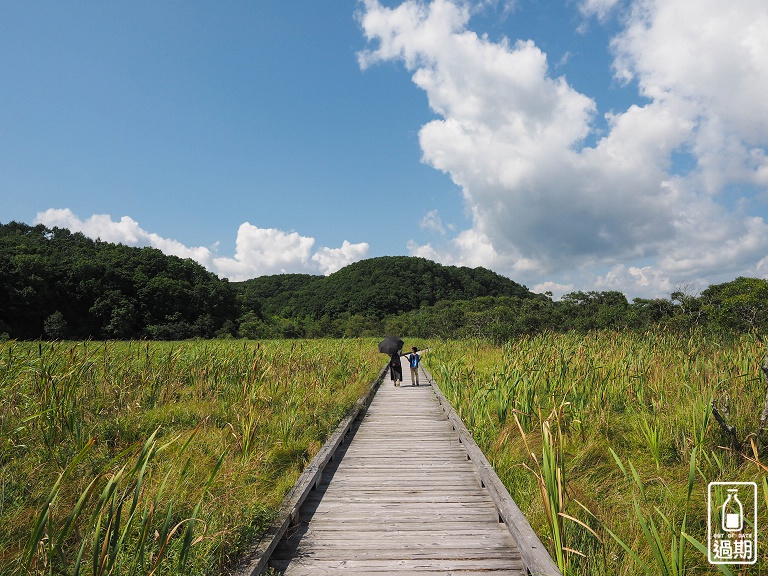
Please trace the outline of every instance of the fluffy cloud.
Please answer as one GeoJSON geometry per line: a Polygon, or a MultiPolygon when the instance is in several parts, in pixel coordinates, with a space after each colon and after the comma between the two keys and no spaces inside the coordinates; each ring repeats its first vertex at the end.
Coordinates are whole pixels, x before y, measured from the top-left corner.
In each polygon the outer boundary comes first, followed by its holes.
{"type": "Polygon", "coordinates": [[[422,219],[419,224],[420,228],[434,232],[435,232],[443,236],[447,233],[447,230],[453,230],[455,227],[451,224],[444,224],[437,209],[428,212],[422,219]]]}
{"type": "Polygon", "coordinates": [[[601,20],[605,19],[610,12],[619,4],[619,0],[583,0],[580,4],[579,9],[584,16],[595,16],[601,20]]]}
{"type": "Polygon", "coordinates": [[[367,243],[352,244],[345,240],[340,248],[335,249],[327,248],[320,248],[312,257],[312,261],[316,263],[321,273],[328,275],[352,263],[363,259],[367,256],[369,247],[367,243]]]}
{"type": "MultiPolygon", "coordinates": [[[[635,0],[629,3],[621,31],[612,41],[616,78],[636,81],[642,100],[623,111],[607,114],[608,132],[593,146],[585,146],[598,112],[594,101],[551,73],[545,54],[531,41],[494,42],[469,30],[470,5],[459,0],[407,1],[391,9],[374,0],[365,0],[360,22],[370,47],[358,55],[362,68],[384,61],[401,60],[439,118],[422,126],[419,136],[424,162],[448,174],[462,190],[473,225],[439,247],[410,245],[411,253],[469,265],[489,265],[524,281],[551,281],[570,286],[576,276],[583,287],[612,287],[647,296],[665,292],[674,280],[714,279],[726,268],[735,274],[755,270],[768,249],[768,226],[751,205],[768,184],[768,66],[768,6],[761,0],[736,0],[725,5],[715,0],[635,0]],[[673,159],[682,153],[689,156],[693,168],[682,173],[673,159]],[[742,200],[738,187],[749,190],[742,200]]],[[[619,3],[615,0],[583,0],[581,13],[604,18],[619,3]]]]}
{"type": "Polygon", "coordinates": [[[535,285],[530,289],[536,293],[543,294],[548,292],[552,294],[553,298],[558,299],[566,294],[574,291],[574,287],[573,284],[569,284],[565,285],[550,281],[535,285]]]}
{"type": "Polygon", "coordinates": [[[316,273],[329,274],[349,264],[366,257],[369,248],[367,243],[352,244],[345,240],[341,248],[335,249],[322,247],[312,254],[315,239],[302,236],[296,232],[285,232],[280,230],[259,228],[246,222],[238,228],[234,257],[218,257],[207,247],[188,247],[177,241],[144,231],[136,221],[126,216],[115,222],[109,215],[94,215],[84,221],[68,209],[51,209],[37,214],[36,223],[41,223],[49,227],[59,227],[81,232],[91,238],[133,246],[150,246],[161,250],[167,254],[195,260],[217,275],[240,281],[263,275],[291,272],[316,273]]]}
{"type": "Polygon", "coordinates": [[[646,287],[659,287],[667,294],[671,293],[673,289],[673,285],[660,269],[650,266],[639,267],[633,266],[616,265],[603,275],[598,276],[594,284],[594,288],[598,290],[615,290],[624,291],[629,287],[633,287],[633,292],[643,292],[646,287]]]}
{"type": "Polygon", "coordinates": [[[75,232],[80,232],[93,239],[100,239],[107,242],[120,243],[130,246],[150,246],[158,249],[167,254],[177,256],[181,258],[191,258],[210,268],[212,261],[212,252],[206,247],[196,247],[190,248],[175,240],[164,238],[156,234],[143,230],[136,221],[127,216],[123,216],[119,221],[114,222],[108,214],[93,215],[86,220],[82,220],[69,209],[49,209],[37,214],[35,222],[43,224],[50,228],[54,227],[65,228],[75,232]]]}
{"type": "Polygon", "coordinates": [[[235,254],[233,258],[215,258],[213,267],[226,277],[234,279],[244,279],[269,274],[283,273],[291,271],[306,271],[315,239],[304,237],[295,232],[288,233],[277,229],[262,229],[245,222],[238,229],[235,254]]]}
{"type": "Polygon", "coordinates": [[[699,163],[700,174],[708,192],[718,193],[726,183],[736,181],[765,183],[760,176],[766,169],[765,148],[768,142],[768,101],[764,96],[768,90],[768,73],[765,63],[768,56],[768,5],[761,0],[738,0],[724,4],[715,0],[647,0],[635,2],[625,29],[613,41],[616,75],[623,79],[637,79],[641,94],[684,115],[696,123],[687,143],[699,163]]]}

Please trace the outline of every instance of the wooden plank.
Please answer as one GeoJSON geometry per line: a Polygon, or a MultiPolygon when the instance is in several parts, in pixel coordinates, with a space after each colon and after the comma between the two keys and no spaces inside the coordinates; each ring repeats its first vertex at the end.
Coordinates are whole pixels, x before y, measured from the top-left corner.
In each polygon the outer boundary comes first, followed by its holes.
{"type": "Polygon", "coordinates": [[[383,379],[386,369],[382,369],[376,380],[371,383],[367,392],[359,398],[328,440],[300,476],[294,486],[284,499],[276,520],[267,532],[244,554],[234,576],[257,576],[265,569],[272,553],[291,524],[298,521],[300,509],[310,491],[318,485],[324,470],[344,440],[358,416],[362,414],[370,404],[379,385],[383,379]]]}
{"type": "Polygon", "coordinates": [[[295,563],[290,572],[294,576],[340,573],[346,574],[350,573],[367,574],[385,572],[401,574],[405,573],[416,574],[423,573],[432,574],[436,573],[449,574],[459,572],[464,576],[468,571],[472,571],[476,574],[487,574],[491,571],[494,576],[501,574],[506,574],[510,576],[521,576],[521,565],[519,560],[505,559],[490,559],[479,566],[477,559],[428,559],[380,560],[342,560],[336,559],[316,560],[310,563],[307,558],[302,562],[295,563]]]}
{"type": "Polygon", "coordinates": [[[511,497],[491,465],[470,434],[459,416],[441,392],[438,385],[433,380],[429,377],[440,403],[460,438],[469,456],[476,466],[484,486],[488,489],[495,502],[500,515],[514,539],[519,549],[528,570],[532,575],[552,576],[561,576],[561,573],[544,546],[517,505],[511,497]]]}
{"type": "MultiPolygon", "coordinates": [[[[403,387],[395,387],[385,378],[367,404],[363,420],[349,430],[350,441],[333,449],[334,459],[325,461],[321,475],[316,473],[302,491],[300,507],[295,499],[286,506],[291,509],[288,524],[284,527],[279,544],[269,549],[270,565],[287,576],[331,573],[391,575],[404,573],[476,576],[492,574],[496,576],[557,575],[558,571],[533,572],[543,565],[531,560],[531,550],[520,550],[520,543],[530,548],[532,543],[523,529],[517,536],[499,517],[512,518],[508,504],[499,494],[500,489],[482,466],[488,464],[455,413],[449,412],[437,385],[410,386],[410,373],[405,365],[403,387]]],[[[238,571],[238,576],[256,576],[254,560],[250,572],[238,571]]],[[[422,382],[428,384],[432,376],[422,370],[422,382]]]]}
{"type": "MultiPolygon", "coordinates": [[[[518,568],[517,576],[525,573],[520,555],[512,556],[506,546],[495,549],[486,549],[470,545],[461,545],[469,551],[457,553],[455,545],[439,549],[413,541],[410,547],[400,547],[393,549],[376,550],[367,545],[357,548],[332,548],[321,544],[313,549],[303,548],[302,556],[293,558],[285,565],[284,574],[293,576],[299,564],[305,567],[311,564],[319,564],[323,561],[337,561],[341,559],[358,562],[368,561],[391,567],[400,566],[404,562],[421,561],[424,568],[433,568],[436,564],[456,570],[468,560],[472,560],[472,568],[476,570],[507,569],[518,568]]],[[[271,565],[276,566],[282,562],[276,558],[271,565]]]]}
{"type": "Polygon", "coordinates": [[[301,524],[291,531],[273,554],[272,564],[289,576],[312,573],[336,572],[355,573],[419,572],[449,574],[455,571],[522,576],[525,570],[513,539],[499,519],[493,500],[482,488],[476,471],[451,424],[442,412],[431,387],[394,387],[385,380],[372,401],[360,426],[341,454],[341,458],[308,499],[301,513],[301,524]]]}

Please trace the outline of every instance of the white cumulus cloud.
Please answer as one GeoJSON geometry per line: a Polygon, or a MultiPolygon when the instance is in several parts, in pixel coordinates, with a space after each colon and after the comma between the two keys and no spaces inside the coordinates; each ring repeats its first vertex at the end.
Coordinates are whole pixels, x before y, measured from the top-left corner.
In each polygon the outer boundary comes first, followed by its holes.
{"type": "Polygon", "coordinates": [[[287,232],[272,228],[260,228],[247,222],[241,224],[237,232],[234,257],[219,257],[207,247],[188,247],[178,241],[145,231],[131,217],[125,216],[116,222],[107,214],[94,215],[84,220],[66,209],[51,209],[38,213],[35,221],[49,227],[66,228],[74,232],[80,232],[91,238],[138,247],[149,246],[156,248],[167,254],[195,260],[212,272],[236,282],[264,275],[295,272],[328,274],[367,256],[369,247],[367,243],[352,244],[345,240],[341,248],[335,249],[322,247],[313,253],[314,238],[302,236],[296,232],[287,232]]]}
{"type": "Polygon", "coordinates": [[[605,19],[620,2],[620,0],[583,0],[579,5],[580,12],[586,16],[595,16],[600,20],[605,19]]]}
{"type": "Polygon", "coordinates": [[[367,256],[369,248],[367,243],[352,244],[345,240],[340,248],[333,249],[329,248],[320,248],[312,257],[312,261],[316,263],[321,273],[328,275],[350,264],[363,259],[367,256]]]}
{"type": "Polygon", "coordinates": [[[285,232],[274,228],[262,229],[245,222],[238,228],[234,258],[215,258],[214,268],[230,279],[244,279],[269,274],[283,273],[291,271],[306,271],[315,239],[302,236],[296,232],[285,232]]]}
{"type": "Polygon", "coordinates": [[[439,214],[438,210],[430,210],[422,219],[419,224],[420,228],[437,233],[444,236],[448,230],[453,230],[454,226],[450,224],[444,224],[439,214]]]}
{"type": "Polygon", "coordinates": [[[543,294],[548,292],[551,293],[554,299],[559,299],[566,294],[574,291],[574,284],[560,284],[552,281],[548,281],[536,285],[531,288],[532,291],[539,294],[543,294]]]}
{"type": "Polygon", "coordinates": [[[68,229],[73,232],[80,232],[88,237],[114,243],[120,243],[130,246],[150,246],[158,249],[169,255],[193,259],[210,268],[212,260],[212,252],[206,247],[188,247],[176,240],[165,238],[157,234],[148,232],[141,228],[137,222],[128,216],[124,216],[118,221],[113,221],[110,215],[104,214],[93,215],[85,220],[80,219],[69,209],[52,209],[37,214],[35,222],[43,224],[50,228],[56,227],[68,229]]]}
{"type": "MultiPolygon", "coordinates": [[[[768,182],[768,33],[768,5],[762,0],[636,0],[624,3],[622,31],[611,41],[616,78],[635,81],[639,89],[637,104],[606,114],[609,130],[593,145],[585,145],[599,113],[595,101],[552,72],[545,53],[532,41],[493,41],[470,30],[471,6],[458,0],[406,1],[390,9],[376,0],[365,0],[360,22],[370,47],[357,55],[362,68],[384,61],[400,61],[412,75],[413,83],[426,93],[430,107],[440,117],[422,126],[419,135],[424,162],[448,174],[462,191],[473,226],[439,246],[410,244],[410,253],[430,256],[445,262],[488,265],[519,280],[544,286],[549,281],[566,287],[578,279],[578,288],[610,287],[644,295],[658,295],[676,282],[695,279],[719,280],[725,268],[732,274],[753,272],[768,250],[768,228],[760,211],[768,182]],[[673,159],[686,154],[692,168],[680,173],[673,159]]],[[[613,0],[583,0],[579,6],[583,14],[604,18],[620,4],[613,0]]]]}

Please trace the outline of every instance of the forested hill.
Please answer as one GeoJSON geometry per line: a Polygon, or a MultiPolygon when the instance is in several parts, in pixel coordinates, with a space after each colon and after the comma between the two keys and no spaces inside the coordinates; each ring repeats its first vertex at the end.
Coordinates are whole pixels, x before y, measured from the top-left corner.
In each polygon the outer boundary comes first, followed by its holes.
{"type": "Polygon", "coordinates": [[[80,233],[13,222],[0,226],[0,336],[23,339],[50,338],[176,339],[221,336],[271,337],[302,336],[350,336],[382,333],[384,318],[443,302],[466,301],[482,296],[528,298],[535,297],[526,288],[489,270],[443,266],[421,258],[399,257],[375,258],[355,263],[327,277],[298,274],[267,276],[236,284],[221,279],[192,260],[169,256],[154,248],[137,248],[89,239],[80,233]]]}
{"type": "Polygon", "coordinates": [[[520,284],[484,268],[444,266],[422,258],[401,256],[371,258],[350,265],[326,277],[291,274],[268,276],[233,284],[253,309],[259,304],[261,314],[300,318],[336,317],[342,314],[360,315],[379,319],[433,305],[441,301],[465,301],[484,296],[528,298],[541,298],[520,284]]]}
{"type": "Polygon", "coordinates": [[[705,329],[715,331],[768,333],[768,279],[742,278],[708,287],[698,295],[678,289],[667,298],[637,299],[630,303],[622,292],[572,292],[558,301],[529,292],[525,287],[486,269],[445,266],[416,257],[379,257],[357,262],[327,277],[285,273],[234,284],[219,278],[192,260],[169,256],[154,248],[137,248],[92,240],[79,233],[13,222],[0,226],[0,339],[90,339],[174,339],[224,337],[264,338],[381,336],[388,334],[425,338],[434,337],[457,338],[473,336],[501,341],[544,330],[641,329],[659,326],[672,330],[705,329]]]}
{"type": "Polygon", "coordinates": [[[0,334],[19,339],[54,338],[84,339],[89,338],[131,339],[136,338],[175,339],[196,336],[207,337],[236,331],[235,321],[240,312],[235,292],[230,285],[192,260],[168,256],[154,248],[134,248],[90,239],[79,233],[11,222],[0,226],[0,334]]]}

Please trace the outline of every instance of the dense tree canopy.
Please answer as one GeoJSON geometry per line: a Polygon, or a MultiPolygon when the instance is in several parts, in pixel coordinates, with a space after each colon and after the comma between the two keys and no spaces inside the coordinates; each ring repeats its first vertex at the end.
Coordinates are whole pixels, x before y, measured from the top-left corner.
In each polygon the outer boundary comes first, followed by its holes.
{"type": "Polygon", "coordinates": [[[165,338],[211,337],[226,330],[234,331],[234,320],[238,313],[236,296],[232,287],[193,261],[170,256],[151,248],[135,248],[91,240],[80,234],[57,228],[11,223],[0,227],[0,330],[15,338],[165,338]]]}
{"type": "Polygon", "coordinates": [[[739,331],[762,329],[768,326],[768,282],[761,279],[740,277],[733,281],[711,286],[702,292],[700,307],[702,312],[709,321],[723,327],[739,331]]]}
{"type": "Polygon", "coordinates": [[[220,279],[192,260],[168,256],[153,248],[135,248],[88,239],[82,234],[13,222],[0,226],[0,336],[21,339],[147,338],[160,339],[227,337],[267,338],[380,336],[386,333],[422,337],[454,337],[475,336],[500,341],[543,330],[644,329],[661,325],[673,330],[699,329],[723,332],[768,331],[768,280],[743,278],[712,286],[697,295],[682,287],[665,299],[636,299],[630,303],[621,292],[572,292],[556,302],[487,269],[445,266],[417,257],[379,257],[357,262],[327,277],[302,274],[281,274],[235,283],[220,279]]]}
{"type": "Polygon", "coordinates": [[[249,301],[258,300],[265,314],[276,314],[289,317],[318,319],[327,316],[332,318],[345,313],[382,319],[387,316],[414,310],[445,300],[466,300],[486,296],[516,296],[522,298],[537,297],[524,287],[487,269],[446,266],[421,258],[409,257],[381,257],[360,261],[350,265],[329,276],[281,275],[259,278],[236,285],[240,291],[249,301]]]}

